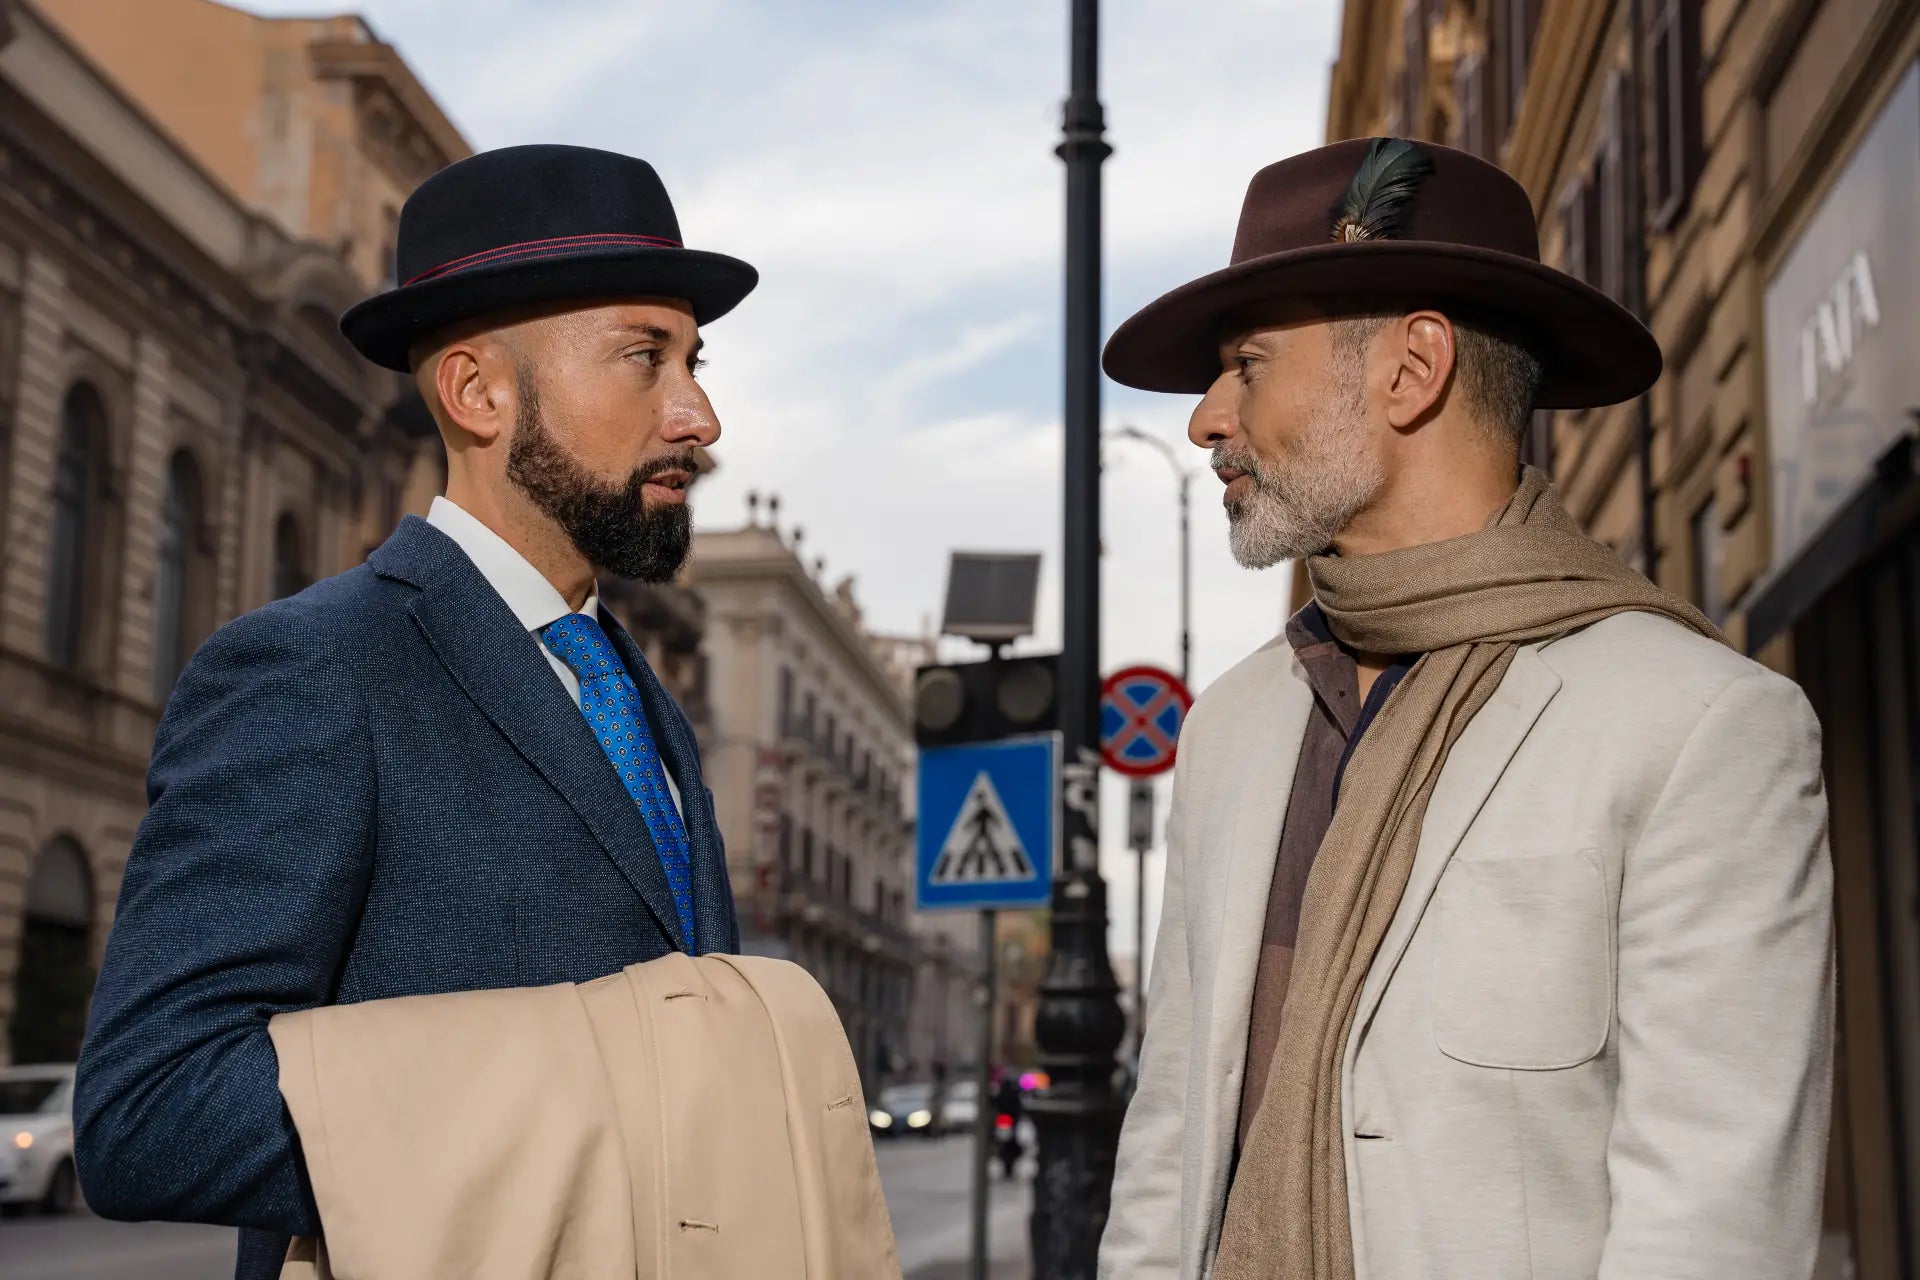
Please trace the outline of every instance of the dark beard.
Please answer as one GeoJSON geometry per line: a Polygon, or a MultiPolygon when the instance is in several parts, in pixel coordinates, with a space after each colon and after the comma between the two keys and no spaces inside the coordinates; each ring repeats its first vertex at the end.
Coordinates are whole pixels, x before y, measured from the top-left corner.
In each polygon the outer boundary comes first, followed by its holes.
{"type": "Polygon", "coordinates": [[[515,435],[509,447],[507,474],[543,512],[560,525],[583,556],[598,569],[626,578],[656,584],[672,582],[685,562],[691,541],[691,514],[684,501],[647,511],[642,486],[663,472],[678,470],[692,477],[697,467],[690,453],[659,459],[637,468],[625,483],[606,487],[584,471],[545,428],[535,387],[523,371],[519,381],[519,403],[515,435]]]}

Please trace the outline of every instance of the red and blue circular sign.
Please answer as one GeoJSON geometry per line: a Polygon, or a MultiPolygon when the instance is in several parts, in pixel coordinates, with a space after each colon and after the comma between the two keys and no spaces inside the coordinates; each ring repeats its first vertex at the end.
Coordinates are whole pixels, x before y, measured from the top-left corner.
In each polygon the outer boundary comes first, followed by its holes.
{"type": "Polygon", "coordinates": [[[1102,757],[1107,766],[1127,776],[1146,777],[1161,773],[1173,767],[1179,730],[1192,704],[1192,696],[1178,676],[1157,667],[1135,666],[1115,672],[1103,682],[1100,708],[1102,757]]]}

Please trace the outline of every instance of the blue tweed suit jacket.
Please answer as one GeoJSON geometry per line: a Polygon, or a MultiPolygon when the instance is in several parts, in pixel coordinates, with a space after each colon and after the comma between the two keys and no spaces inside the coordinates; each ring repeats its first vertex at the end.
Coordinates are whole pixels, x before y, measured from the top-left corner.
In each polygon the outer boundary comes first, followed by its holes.
{"type": "Polygon", "coordinates": [[[277,1277],[289,1237],[320,1228],[296,1135],[279,1094],[268,1020],[280,1011],[398,996],[586,981],[692,943],[700,953],[738,950],[738,931],[721,841],[690,727],[622,627],[607,625],[641,692],[647,716],[680,791],[692,855],[697,939],[682,939],[672,896],[643,818],[533,637],[455,543],[423,520],[410,516],[364,565],[233,621],[204,644],[183,673],[158,730],[149,779],[150,808],[131,851],[81,1054],[75,1104],[78,1167],[89,1204],[107,1218],[197,1221],[241,1227],[238,1280],[277,1277]]]}

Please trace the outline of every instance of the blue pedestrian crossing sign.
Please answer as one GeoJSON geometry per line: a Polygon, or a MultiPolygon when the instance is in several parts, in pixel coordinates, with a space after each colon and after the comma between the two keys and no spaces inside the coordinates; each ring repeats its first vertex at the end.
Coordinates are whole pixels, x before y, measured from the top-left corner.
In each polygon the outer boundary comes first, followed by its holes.
{"type": "Polygon", "coordinates": [[[916,906],[921,910],[1010,908],[1043,905],[1049,900],[1058,838],[1059,734],[1047,734],[921,750],[918,761],[916,906]]]}

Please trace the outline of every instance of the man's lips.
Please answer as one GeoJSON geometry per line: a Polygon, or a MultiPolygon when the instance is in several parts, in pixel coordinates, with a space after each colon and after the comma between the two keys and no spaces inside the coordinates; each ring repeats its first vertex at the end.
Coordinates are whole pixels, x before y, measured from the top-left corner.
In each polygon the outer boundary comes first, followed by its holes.
{"type": "Polygon", "coordinates": [[[1231,506],[1240,501],[1253,486],[1254,482],[1250,472],[1230,467],[1223,467],[1215,469],[1224,486],[1223,505],[1231,506]]]}
{"type": "Polygon", "coordinates": [[[686,489],[692,478],[690,472],[675,469],[660,472],[644,481],[646,496],[660,502],[680,503],[686,501],[686,489]]]}

